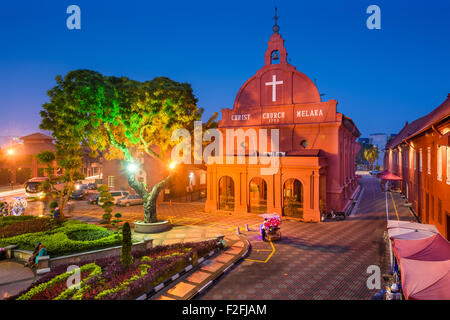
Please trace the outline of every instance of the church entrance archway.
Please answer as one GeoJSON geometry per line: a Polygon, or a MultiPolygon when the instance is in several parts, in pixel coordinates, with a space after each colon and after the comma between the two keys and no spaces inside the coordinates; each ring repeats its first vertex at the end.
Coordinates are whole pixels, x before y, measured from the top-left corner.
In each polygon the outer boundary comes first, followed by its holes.
{"type": "Polygon", "coordinates": [[[256,177],[250,180],[249,187],[250,194],[249,205],[249,211],[256,213],[262,213],[267,212],[267,184],[263,178],[256,177]]]}
{"type": "Polygon", "coordinates": [[[304,196],[303,185],[299,180],[291,178],[284,183],[283,190],[283,215],[291,217],[299,218],[303,218],[303,200],[304,196]]]}
{"type": "Polygon", "coordinates": [[[232,178],[228,176],[224,176],[220,178],[219,183],[219,210],[233,211],[234,210],[235,200],[234,182],[232,178]]]}

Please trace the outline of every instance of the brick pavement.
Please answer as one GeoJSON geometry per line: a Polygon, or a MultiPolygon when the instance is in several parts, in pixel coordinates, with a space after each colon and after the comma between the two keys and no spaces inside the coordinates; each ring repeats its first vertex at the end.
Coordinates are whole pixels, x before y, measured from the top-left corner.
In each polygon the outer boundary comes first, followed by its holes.
{"type": "MultiPolygon", "coordinates": [[[[338,300],[357,299],[370,299],[377,290],[369,290],[366,285],[369,274],[365,273],[369,265],[378,265],[385,274],[388,270],[388,255],[383,237],[386,226],[386,200],[385,193],[381,191],[377,181],[371,177],[364,177],[361,182],[365,190],[355,215],[343,221],[320,223],[303,223],[291,221],[284,221],[281,228],[283,237],[281,242],[274,243],[275,252],[270,260],[264,263],[247,260],[241,263],[235,270],[219,281],[198,299],[334,299],[338,300]]],[[[411,216],[406,207],[401,205],[402,201],[398,193],[393,194],[400,220],[410,220],[411,216]]],[[[389,217],[392,219],[396,218],[391,199],[388,193],[389,217]]],[[[252,242],[253,249],[259,244],[256,235],[248,235],[255,238],[252,242]]],[[[253,250],[250,258],[255,256],[253,250]]]]}
{"type": "Polygon", "coordinates": [[[19,293],[22,290],[26,288],[35,280],[35,276],[34,272],[30,269],[23,266],[23,264],[13,261],[9,260],[0,261],[0,300],[1,300],[19,293]]]}
{"type": "MultiPolygon", "coordinates": [[[[238,225],[246,238],[251,242],[252,250],[247,258],[202,295],[199,299],[370,299],[376,290],[368,290],[366,286],[367,274],[367,267],[374,264],[380,266],[383,273],[387,271],[388,261],[383,235],[386,228],[386,200],[385,193],[381,191],[376,179],[372,177],[365,177],[360,181],[364,189],[361,200],[355,214],[343,221],[319,223],[304,223],[296,221],[283,221],[281,229],[283,237],[281,241],[272,245],[261,241],[258,232],[258,226],[262,219],[257,215],[208,214],[203,212],[204,203],[162,204],[158,207],[158,218],[170,220],[175,225],[169,233],[161,235],[152,235],[156,245],[202,238],[219,233],[232,238],[238,225]],[[247,223],[250,227],[250,231],[244,231],[247,223]]],[[[93,222],[99,221],[103,212],[100,207],[79,203],[71,214],[72,218],[93,222]]],[[[398,193],[393,193],[392,198],[388,197],[389,215],[392,220],[396,218],[392,201],[393,197],[395,204],[400,220],[411,220],[412,216],[398,193]]],[[[124,219],[131,222],[142,219],[143,211],[141,206],[114,209],[113,213],[121,212],[124,219]]],[[[187,284],[196,282],[188,280],[187,284]]],[[[207,269],[201,271],[207,273],[207,269]]]]}

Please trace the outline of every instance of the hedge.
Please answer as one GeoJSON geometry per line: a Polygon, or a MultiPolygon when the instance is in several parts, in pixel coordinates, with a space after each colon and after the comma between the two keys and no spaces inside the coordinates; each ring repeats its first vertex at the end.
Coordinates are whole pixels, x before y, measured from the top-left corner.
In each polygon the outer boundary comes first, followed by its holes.
{"type": "Polygon", "coordinates": [[[122,240],[121,235],[95,225],[91,225],[83,222],[71,220],[63,223],[61,227],[57,227],[48,231],[25,234],[7,238],[0,239],[0,247],[4,247],[10,245],[18,245],[20,249],[33,250],[37,242],[44,244],[50,256],[59,256],[114,246],[120,245],[122,240]]]}

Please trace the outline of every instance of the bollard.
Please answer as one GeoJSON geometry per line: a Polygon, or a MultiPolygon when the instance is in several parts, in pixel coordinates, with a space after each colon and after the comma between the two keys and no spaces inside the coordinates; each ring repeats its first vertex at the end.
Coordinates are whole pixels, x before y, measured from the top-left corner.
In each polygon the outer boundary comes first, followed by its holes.
{"type": "Polygon", "coordinates": [[[246,224],[246,231],[250,231],[248,224],[246,224]]]}
{"type": "Polygon", "coordinates": [[[239,226],[237,226],[237,234],[240,235],[241,234],[240,231],[239,226]]]}

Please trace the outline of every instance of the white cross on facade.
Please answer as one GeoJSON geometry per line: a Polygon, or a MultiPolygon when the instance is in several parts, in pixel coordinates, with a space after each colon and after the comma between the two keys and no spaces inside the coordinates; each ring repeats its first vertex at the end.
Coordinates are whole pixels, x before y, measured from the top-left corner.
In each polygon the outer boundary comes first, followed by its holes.
{"type": "Polygon", "coordinates": [[[276,75],[273,75],[272,78],[272,82],[266,82],[265,85],[268,86],[272,86],[272,102],[275,102],[276,100],[276,86],[279,85],[283,84],[283,81],[276,81],[276,75]]]}

